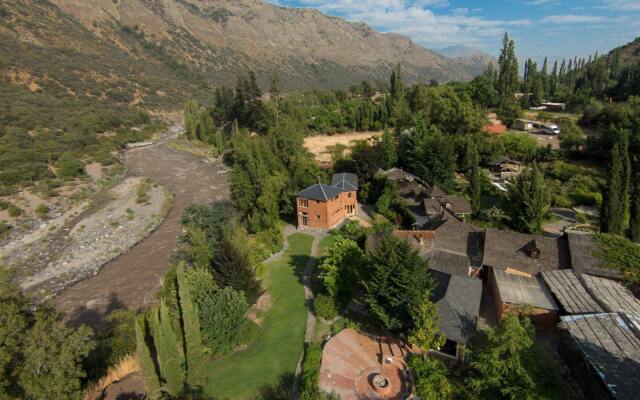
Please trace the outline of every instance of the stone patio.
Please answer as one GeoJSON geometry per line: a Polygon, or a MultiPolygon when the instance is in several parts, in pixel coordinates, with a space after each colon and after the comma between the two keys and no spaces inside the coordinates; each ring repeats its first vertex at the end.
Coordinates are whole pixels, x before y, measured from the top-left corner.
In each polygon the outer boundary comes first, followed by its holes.
{"type": "Polygon", "coordinates": [[[345,329],[331,339],[324,346],[319,386],[325,392],[338,394],[342,400],[398,400],[408,398],[410,391],[410,381],[407,367],[405,361],[406,351],[401,344],[394,340],[366,335],[351,329],[345,329]]]}

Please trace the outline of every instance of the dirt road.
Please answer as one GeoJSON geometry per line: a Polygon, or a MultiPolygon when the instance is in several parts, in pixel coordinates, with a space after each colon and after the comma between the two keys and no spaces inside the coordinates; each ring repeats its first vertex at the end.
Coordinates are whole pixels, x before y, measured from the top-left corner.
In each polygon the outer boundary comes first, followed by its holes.
{"type": "Polygon", "coordinates": [[[85,323],[91,325],[97,325],[112,311],[120,308],[137,309],[148,307],[156,301],[154,296],[169,265],[169,259],[176,243],[176,239],[182,232],[180,217],[184,208],[194,202],[209,203],[228,201],[229,193],[224,167],[187,153],[178,152],[167,145],[173,138],[169,137],[161,140],[154,145],[126,150],[125,161],[128,167],[128,175],[148,177],[169,189],[174,194],[174,204],[165,221],[146,239],[137,245],[130,251],[104,266],[97,275],[71,286],[53,300],[58,309],[66,313],[71,324],[85,323]]]}

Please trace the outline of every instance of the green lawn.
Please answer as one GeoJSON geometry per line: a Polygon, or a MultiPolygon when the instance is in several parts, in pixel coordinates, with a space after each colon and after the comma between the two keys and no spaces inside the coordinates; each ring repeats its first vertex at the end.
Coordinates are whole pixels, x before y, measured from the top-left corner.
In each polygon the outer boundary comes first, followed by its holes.
{"type": "Polygon", "coordinates": [[[272,295],[272,307],[266,316],[258,337],[247,349],[210,363],[209,368],[210,377],[207,381],[205,388],[206,394],[219,399],[246,399],[254,397],[267,388],[277,385],[282,377],[293,375],[299,358],[302,353],[307,314],[303,288],[300,278],[309,258],[313,237],[296,233],[287,238],[291,247],[282,259],[265,266],[263,277],[264,288],[272,295]]]}
{"type": "Polygon", "coordinates": [[[330,247],[335,243],[336,237],[337,236],[331,235],[324,237],[319,243],[318,246],[318,256],[321,257],[325,255],[330,247]]]}

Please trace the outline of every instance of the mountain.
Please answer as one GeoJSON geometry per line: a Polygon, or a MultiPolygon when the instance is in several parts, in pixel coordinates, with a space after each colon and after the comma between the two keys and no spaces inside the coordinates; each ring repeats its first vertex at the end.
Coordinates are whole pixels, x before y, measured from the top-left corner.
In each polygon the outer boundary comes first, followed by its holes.
{"type": "Polygon", "coordinates": [[[402,62],[404,78],[408,83],[436,79],[442,82],[470,79],[483,68],[442,56],[418,45],[408,38],[397,34],[381,34],[362,23],[353,23],[325,15],[316,10],[285,8],[254,0],[18,0],[0,4],[0,47],[9,57],[0,62],[0,72],[12,82],[31,88],[45,90],[52,85],[78,97],[109,97],[155,105],[161,105],[217,85],[234,86],[237,74],[253,69],[263,87],[276,72],[285,89],[344,87],[358,80],[387,80],[393,66],[398,62],[402,62]]]}
{"type": "Polygon", "coordinates": [[[453,45],[435,51],[439,54],[457,61],[468,68],[478,68],[474,72],[478,73],[483,71],[489,63],[497,64],[497,59],[494,57],[483,52],[477,48],[465,45],[453,45]]]}
{"type": "Polygon", "coordinates": [[[438,52],[437,53],[450,58],[470,58],[475,56],[479,56],[483,55],[487,57],[492,57],[485,54],[477,48],[465,45],[452,45],[435,51],[438,52]]]}
{"type": "Polygon", "coordinates": [[[617,48],[611,51],[610,54],[612,54],[618,50],[620,54],[620,60],[622,64],[634,64],[640,62],[640,36],[633,41],[627,44],[617,48]]]}

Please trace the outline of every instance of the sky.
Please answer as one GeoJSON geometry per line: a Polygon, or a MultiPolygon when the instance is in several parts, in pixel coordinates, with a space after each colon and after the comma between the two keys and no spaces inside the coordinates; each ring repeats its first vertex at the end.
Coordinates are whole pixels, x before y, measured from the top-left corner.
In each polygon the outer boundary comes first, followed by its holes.
{"type": "Polygon", "coordinates": [[[396,32],[410,37],[416,42],[430,49],[439,49],[450,45],[461,44],[475,47],[489,54],[497,56],[500,50],[502,37],[506,30],[515,41],[518,57],[522,59],[531,58],[539,60],[547,56],[553,59],[592,55],[596,50],[602,53],[629,42],[640,35],[640,0],[588,0],[578,1],[556,0],[505,0],[483,1],[458,0],[266,0],[271,3],[283,6],[315,8],[329,15],[341,17],[351,21],[365,22],[380,32],[396,32]]]}

